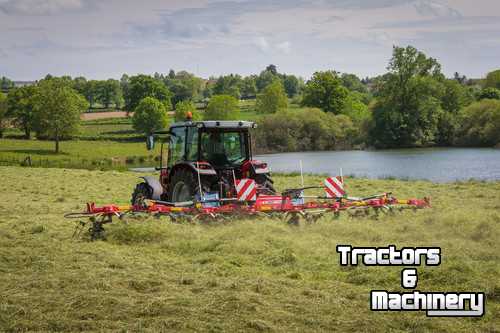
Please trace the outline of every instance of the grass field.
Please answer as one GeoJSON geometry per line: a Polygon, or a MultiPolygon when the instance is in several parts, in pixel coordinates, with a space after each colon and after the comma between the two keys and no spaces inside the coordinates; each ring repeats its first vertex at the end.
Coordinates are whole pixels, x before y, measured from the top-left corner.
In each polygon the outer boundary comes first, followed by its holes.
{"type": "MultiPolygon", "coordinates": [[[[107,227],[107,241],[72,240],[73,224],[62,217],[65,212],[81,210],[86,201],[105,203],[127,203],[138,175],[128,172],[6,167],[0,167],[0,331],[63,331],[67,332],[86,331],[156,332],[163,331],[243,331],[308,332],[312,331],[381,332],[499,332],[500,321],[500,182],[473,182],[442,184],[388,180],[348,179],[349,190],[354,195],[391,190],[399,197],[431,195],[433,199],[433,208],[378,219],[323,218],[316,224],[293,227],[274,220],[243,220],[223,225],[188,225],[153,219],[140,222],[118,222],[107,227]],[[369,290],[374,289],[400,290],[400,267],[340,267],[335,249],[336,244],[351,244],[355,246],[442,246],[442,264],[437,267],[420,267],[418,289],[422,291],[484,291],[486,295],[486,315],[482,318],[426,318],[424,313],[370,313],[369,308],[369,290]]],[[[277,176],[276,182],[279,189],[300,184],[297,176],[277,176]]],[[[306,184],[318,184],[322,177],[307,176],[306,184]]]]}
{"type": "Polygon", "coordinates": [[[32,166],[37,167],[57,167],[85,169],[125,169],[131,166],[138,165],[156,165],[154,160],[159,154],[159,146],[152,152],[147,150],[144,142],[123,142],[96,140],[98,141],[75,140],[61,142],[61,151],[58,155],[54,153],[54,143],[50,141],[7,139],[0,139],[0,165],[16,165],[27,164],[26,157],[30,157],[32,166]]]}

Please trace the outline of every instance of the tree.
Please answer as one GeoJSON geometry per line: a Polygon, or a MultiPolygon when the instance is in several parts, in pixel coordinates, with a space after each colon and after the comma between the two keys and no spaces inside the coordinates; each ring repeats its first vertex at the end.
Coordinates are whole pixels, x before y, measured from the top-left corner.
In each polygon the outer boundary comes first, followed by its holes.
{"type": "Polygon", "coordinates": [[[460,144],[474,146],[493,146],[500,143],[500,100],[485,99],[474,103],[462,110],[461,115],[461,125],[459,138],[458,140],[460,144]]]}
{"type": "Polygon", "coordinates": [[[273,74],[273,75],[277,75],[278,74],[277,67],[275,65],[271,64],[266,67],[265,71],[267,71],[273,74]]]}
{"type": "Polygon", "coordinates": [[[257,96],[256,107],[257,112],[262,113],[275,113],[279,111],[287,108],[288,104],[288,100],[281,82],[277,81],[267,86],[260,95],[257,96]]]}
{"type": "Polygon", "coordinates": [[[55,141],[55,152],[59,154],[59,140],[70,137],[77,131],[80,120],[80,114],[88,108],[88,104],[84,98],[73,89],[72,89],[68,83],[61,79],[53,78],[51,79],[46,79],[40,82],[37,87],[33,99],[33,103],[35,119],[35,127],[38,137],[47,138],[55,141]]]}
{"type": "Polygon", "coordinates": [[[130,79],[128,75],[124,73],[120,79],[120,86],[122,91],[124,107],[130,105],[130,79]]]}
{"type": "Polygon", "coordinates": [[[176,74],[174,70],[172,69],[170,69],[168,76],[170,79],[174,79],[176,76],[176,74]]]}
{"type": "Polygon", "coordinates": [[[101,104],[108,108],[113,104],[119,109],[123,102],[123,96],[121,87],[119,81],[113,79],[109,79],[104,81],[98,81],[96,85],[96,90],[97,98],[101,104]]]}
{"type": "Polygon", "coordinates": [[[467,83],[467,77],[465,75],[461,75],[457,72],[455,72],[454,75],[453,80],[457,81],[459,84],[464,85],[467,83]]]}
{"type": "Polygon", "coordinates": [[[228,95],[214,95],[210,100],[204,115],[204,120],[238,120],[240,111],[239,106],[238,100],[232,96],[228,95]]]}
{"type": "Polygon", "coordinates": [[[420,146],[433,144],[437,139],[439,117],[443,111],[441,107],[441,99],[444,93],[442,82],[445,78],[441,73],[439,64],[435,59],[426,57],[423,53],[408,45],[406,48],[394,47],[393,54],[388,67],[389,72],[381,77],[376,96],[378,101],[374,104],[373,113],[374,124],[372,135],[375,139],[376,145],[388,147],[411,146],[420,146]]]}
{"type": "Polygon", "coordinates": [[[170,75],[165,78],[164,81],[167,86],[172,93],[172,104],[174,105],[181,101],[189,100],[193,100],[200,92],[202,87],[202,80],[194,75],[185,71],[180,71],[172,77],[170,75]]]}
{"type": "Polygon", "coordinates": [[[28,140],[31,136],[31,132],[34,127],[34,114],[33,97],[36,91],[36,86],[25,86],[23,87],[15,88],[10,91],[7,98],[7,116],[13,119],[13,124],[24,131],[25,137],[28,140]]]}
{"type": "Polygon", "coordinates": [[[292,75],[284,75],[283,84],[285,91],[289,98],[293,98],[297,93],[298,95],[300,82],[299,80],[296,76],[292,75]]]}
{"type": "Polygon", "coordinates": [[[187,112],[191,112],[193,121],[200,120],[202,119],[200,112],[198,112],[193,102],[189,101],[182,101],[176,104],[175,113],[175,121],[185,121],[187,117],[187,112]]]}
{"type": "Polygon", "coordinates": [[[402,106],[395,101],[390,96],[377,99],[373,109],[373,117],[375,124],[373,135],[376,139],[377,146],[393,147],[402,147],[425,146],[435,143],[438,132],[438,121],[442,112],[440,98],[439,100],[441,86],[429,77],[416,77],[407,82],[407,87],[413,92],[402,110],[402,106]]]}
{"type": "Polygon", "coordinates": [[[229,74],[231,75],[222,76],[218,78],[213,88],[213,95],[228,95],[232,96],[237,99],[241,98],[240,86],[243,82],[241,76],[233,74],[229,74]]]}
{"type": "Polygon", "coordinates": [[[450,112],[454,114],[458,113],[460,109],[472,102],[472,97],[468,95],[466,88],[456,80],[444,80],[442,83],[444,87],[444,93],[442,99],[442,107],[444,111],[450,112]]]}
{"type": "Polygon", "coordinates": [[[500,89],[494,88],[485,88],[479,93],[478,98],[479,100],[486,99],[495,99],[500,100],[500,89]]]}
{"type": "Polygon", "coordinates": [[[343,85],[350,91],[355,91],[364,94],[368,92],[367,88],[355,74],[343,73],[341,76],[341,80],[343,85]]]}
{"type": "Polygon", "coordinates": [[[14,87],[14,83],[11,80],[4,76],[2,76],[0,80],[0,90],[6,91],[14,87]]]}
{"type": "Polygon", "coordinates": [[[260,92],[267,86],[272,83],[276,80],[279,80],[279,78],[276,71],[274,70],[269,70],[265,69],[267,70],[262,71],[256,79],[256,85],[258,92],[260,92]]]}
{"type": "Polygon", "coordinates": [[[360,124],[363,121],[369,119],[371,115],[366,104],[362,100],[365,95],[355,91],[351,91],[348,95],[344,104],[344,108],[341,113],[346,115],[350,117],[356,124],[360,124]]]}
{"type": "Polygon", "coordinates": [[[142,100],[146,97],[152,97],[158,100],[164,104],[167,110],[171,110],[171,93],[164,83],[157,80],[147,75],[138,75],[130,78],[128,91],[128,95],[126,99],[128,102],[127,106],[126,106],[128,110],[134,110],[142,100]]]}
{"type": "Polygon", "coordinates": [[[314,73],[312,78],[307,82],[304,90],[302,102],[303,106],[316,107],[321,109],[326,112],[331,112],[335,114],[340,114],[345,106],[346,99],[348,95],[348,90],[343,86],[341,81],[336,72],[332,71],[327,71],[323,72],[318,72],[314,73]]]}
{"type": "Polygon", "coordinates": [[[135,109],[132,121],[133,121],[133,126],[136,131],[148,135],[152,135],[156,131],[167,127],[169,122],[167,111],[165,104],[157,99],[152,97],[145,97],[140,101],[138,105],[135,109]]]}
{"type": "Polygon", "coordinates": [[[212,78],[207,81],[206,81],[204,89],[202,94],[204,99],[208,99],[212,97],[213,95],[213,89],[215,85],[215,79],[212,79],[212,78]]]}
{"type": "Polygon", "coordinates": [[[4,126],[5,126],[4,121],[7,111],[7,98],[0,90],[0,138],[4,137],[3,136],[4,126]]]}
{"type": "Polygon", "coordinates": [[[80,92],[85,98],[89,104],[89,106],[91,109],[94,105],[98,98],[98,81],[96,80],[90,80],[83,83],[82,88],[83,90],[80,92]]]}
{"type": "Polygon", "coordinates": [[[87,80],[85,77],[81,76],[73,79],[72,86],[79,94],[84,95],[85,95],[85,91],[87,82],[87,80]]]}
{"type": "Polygon", "coordinates": [[[500,69],[488,73],[485,80],[485,87],[488,88],[495,88],[500,89],[500,69]]]}
{"type": "Polygon", "coordinates": [[[247,99],[255,97],[257,93],[256,82],[256,77],[254,76],[247,76],[242,81],[240,90],[241,92],[241,96],[243,99],[247,99]]]}

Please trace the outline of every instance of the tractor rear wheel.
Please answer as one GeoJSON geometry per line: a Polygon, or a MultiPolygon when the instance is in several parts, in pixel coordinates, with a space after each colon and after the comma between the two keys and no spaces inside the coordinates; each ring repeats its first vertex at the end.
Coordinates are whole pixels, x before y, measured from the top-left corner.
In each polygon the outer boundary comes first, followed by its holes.
{"type": "Polygon", "coordinates": [[[148,184],[143,182],[136,185],[136,187],[132,195],[131,204],[134,205],[139,205],[144,203],[144,200],[148,199],[152,199],[152,194],[153,192],[151,188],[148,184]]]}
{"type": "Polygon", "coordinates": [[[198,185],[193,172],[189,170],[179,170],[172,176],[169,187],[169,198],[171,202],[177,202],[194,201],[195,195],[199,193],[198,185]]]}

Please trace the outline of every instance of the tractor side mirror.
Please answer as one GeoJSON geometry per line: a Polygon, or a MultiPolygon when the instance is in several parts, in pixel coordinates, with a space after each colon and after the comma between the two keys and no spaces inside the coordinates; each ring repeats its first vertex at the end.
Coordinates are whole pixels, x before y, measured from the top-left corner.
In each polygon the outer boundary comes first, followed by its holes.
{"type": "Polygon", "coordinates": [[[154,137],[155,136],[152,135],[148,136],[146,142],[147,150],[153,150],[154,148],[154,137]]]}

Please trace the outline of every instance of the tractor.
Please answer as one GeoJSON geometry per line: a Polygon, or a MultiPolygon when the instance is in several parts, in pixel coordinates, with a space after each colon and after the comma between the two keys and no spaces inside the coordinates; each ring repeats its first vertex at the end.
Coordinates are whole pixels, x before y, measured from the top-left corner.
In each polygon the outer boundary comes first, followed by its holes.
{"type": "Polygon", "coordinates": [[[148,150],[154,149],[155,139],[159,139],[161,143],[160,156],[160,165],[154,169],[160,172],[159,178],[151,176],[141,177],[144,181],[136,186],[131,199],[132,205],[142,204],[147,199],[172,203],[216,201],[230,200],[236,197],[236,184],[238,180],[246,178],[255,180],[258,194],[276,194],[267,163],[259,161],[253,159],[252,151],[251,130],[258,126],[253,122],[245,121],[192,121],[189,117],[186,121],[173,123],[168,130],[157,131],[146,140],[148,150]]]}

